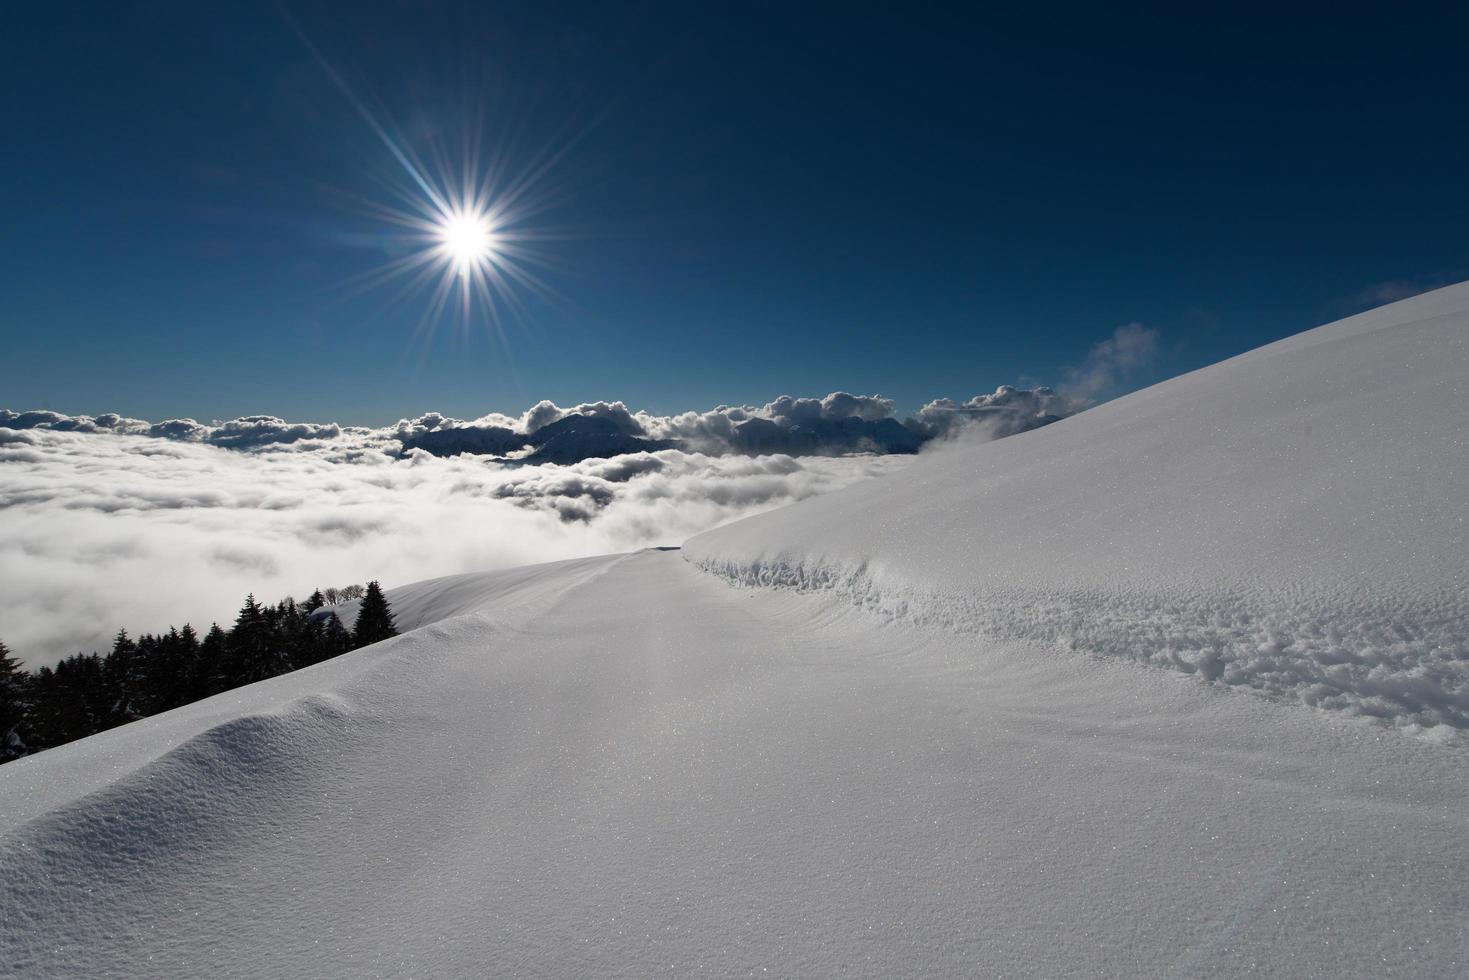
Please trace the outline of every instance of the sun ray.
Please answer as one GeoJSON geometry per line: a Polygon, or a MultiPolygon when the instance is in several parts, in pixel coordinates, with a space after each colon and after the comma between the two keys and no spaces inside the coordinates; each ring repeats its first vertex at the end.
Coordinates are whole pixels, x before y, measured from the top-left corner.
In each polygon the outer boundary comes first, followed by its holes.
{"type": "Polygon", "coordinates": [[[360,238],[384,260],[341,284],[350,296],[399,283],[381,309],[386,314],[422,294],[425,303],[409,342],[431,342],[441,318],[454,317],[467,337],[473,323],[480,322],[508,352],[507,320],[530,325],[540,302],[564,311],[573,305],[530,267],[556,269],[544,244],[577,237],[536,225],[541,216],[567,206],[566,189],[550,177],[606,113],[578,125],[567,119],[544,144],[526,147],[514,126],[489,129],[483,108],[467,114],[457,140],[433,136],[415,146],[376,99],[360,96],[290,16],[287,23],[331,81],[398,165],[371,175],[382,196],[347,194],[354,209],[382,226],[383,230],[360,238]]]}

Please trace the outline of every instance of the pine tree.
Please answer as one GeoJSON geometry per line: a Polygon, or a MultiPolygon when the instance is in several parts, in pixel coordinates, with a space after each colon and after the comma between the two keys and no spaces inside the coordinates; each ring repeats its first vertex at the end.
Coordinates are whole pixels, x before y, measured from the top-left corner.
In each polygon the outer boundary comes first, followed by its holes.
{"type": "Polygon", "coordinates": [[[55,746],[99,732],[118,723],[111,709],[114,703],[104,671],[102,658],[96,653],[88,655],[79,653],[58,663],[55,668],[41,667],[31,680],[32,706],[29,726],[36,738],[31,750],[55,746]]]}
{"type": "Polygon", "coordinates": [[[136,710],[143,715],[156,714],[193,701],[192,687],[199,650],[198,636],[187,623],[182,630],[171,628],[167,634],[157,636],[145,635],[137,640],[140,656],[143,662],[142,675],[134,705],[136,710]]]}
{"type": "Polygon", "coordinates": [[[354,632],[354,640],[357,647],[361,647],[387,639],[398,634],[390,607],[377,581],[375,580],[368,584],[365,594],[362,599],[354,632]]]}
{"type": "Polygon", "coordinates": [[[277,610],[261,606],[251,593],[247,598],[238,615],[234,627],[228,634],[224,674],[226,689],[251,683],[287,672],[292,668],[280,639],[277,627],[280,616],[277,610]]]}
{"type": "Polygon", "coordinates": [[[109,703],[106,715],[100,720],[103,727],[112,727],[140,717],[135,705],[144,661],[138,646],[128,635],[126,630],[119,630],[112,649],[102,663],[104,680],[109,703]]]}
{"type": "Polygon", "coordinates": [[[6,762],[26,754],[28,750],[24,737],[27,718],[27,675],[20,667],[18,661],[11,657],[5,644],[0,640],[0,762],[6,762]]]}
{"type": "Polygon", "coordinates": [[[193,689],[193,681],[201,669],[202,650],[199,636],[190,623],[186,623],[179,633],[178,675],[179,704],[189,703],[196,698],[193,689]]]}
{"type": "Polygon", "coordinates": [[[319,660],[326,660],[350,651],[354,646],[353,636],[345,627],[338,616],[333,612],[329,612],[325,618],[319,651],[319,660]]]}
{"type": "Polygon", "coordinates": [[[397,635],[393,614],[378,581],[367,585],[317,591],[302,605],[288,598],[273,606],[262,605],[250,594],[228,632],[215,623],[202,640],[189,625],[157,635],[144,634],[135,641],[120,629],[107,656],[80,654],[27,674],[0,642],[0,762],[87,736],[147,715],[155,714],[242,685],[285,673],[397,635]],[[349,632],[328,603],[349,596],[362,599],[354,631],[349,632]]]}
{"type": "Polygon", "coordinates": [[[227,658],[228,635],[217,623],[213,623],[200,644],[198,654],[189,681],[189,695],[191,701],[208,697],[227,689],[224,674],[227,658]]]}
{"type": "Polygon", "coordinates": [[[32,751],[52,747],[68,740],[61,735],[63,729],[60,684],[55,669],[43,665],[32,676],[30,686],[31,702],[28,723],[30,738],[28,744],[32,751]]]}

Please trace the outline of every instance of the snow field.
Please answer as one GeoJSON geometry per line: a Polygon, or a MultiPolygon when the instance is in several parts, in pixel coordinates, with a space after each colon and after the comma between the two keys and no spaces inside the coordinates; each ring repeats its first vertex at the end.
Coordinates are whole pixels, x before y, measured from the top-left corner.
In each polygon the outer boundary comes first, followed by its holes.
{"type": "MultiPolygon", "coordinates": [[[[1468,949],[1469,783],[1459,753],[1317,714],[1209,691],[1181,677],[894,624],[874,635],[869,617],[824,595],[735,590],[667,552],[643,552],[571,581],[513,626],[473,610],[343,659],[372,665],[334,674],[300,672],[292,701],[252,686],[226,718],[106,784],[63,800],[71,774],[59,749],[0,769],[0,799],[15,797],[8,770],[30,771],[53,792],[45,812],[7,828],[0,849],[0,952],[19,975],[464,975],[974,975],[1400,976],[1457,974],[1468,949]]],[[[105,735],[70,746],[78,756],[107,747],[105,735]]]]}
{"type": "Polygon", "coordinates": [[[1369,717],[1437,739],[1457,740],[1469,723],[1469,284],[1460,284],[1324,326],[1114,401],[1041,430],[933,455],[896,479],[878,479],[703,533],[685,544],[685,553],[697,566],[744,585],[829,590],[882,615],[1004,640],[1018,640],[1178,669],[1218,685],[1251,689],[1275,698],[1369,717]]]}

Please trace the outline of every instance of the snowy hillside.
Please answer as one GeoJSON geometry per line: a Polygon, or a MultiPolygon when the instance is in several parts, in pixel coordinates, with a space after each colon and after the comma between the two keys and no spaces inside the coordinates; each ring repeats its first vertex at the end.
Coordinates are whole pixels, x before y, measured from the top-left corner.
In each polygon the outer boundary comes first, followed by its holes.
{"type": "Polygon", "coordinates": [[[0,965],[21,976],[746,976],[1458,976],[1469,963],[1469,756],[1465,756],[1466,485],[1464,378],[1469,377],[1469,286],[1455,287],[1322,328],[1021,436],[922,457],[909,470],[703,534],[684,547],[435,580],[389,592],[406,636],[0,767],[0,965]],[[1419,738],[1350,715],[1375,715],[1419,738]]]}
{"type": "Polygon", "coordinates": [[[1057,644],[1085,653],[1141,660],[1292,700],[1382,718],[1399,725],[1469,727],[1469,284],[1461,284],[1331,324],[1131,395],[1044,429],[936,456],[898,481],[875,481],[699,535],[684,549],[693,562],[744,583],[834,590],[883,614],[994,637],[1057,644]]]}

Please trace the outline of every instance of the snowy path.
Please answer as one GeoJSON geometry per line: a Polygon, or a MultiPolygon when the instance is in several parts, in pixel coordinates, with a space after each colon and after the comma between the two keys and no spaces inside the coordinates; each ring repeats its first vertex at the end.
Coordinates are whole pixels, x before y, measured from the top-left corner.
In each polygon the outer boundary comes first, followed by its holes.
{"type": "Polygon", "coordinates": [[[536,599],[519,618],[504,614],[506,573],[484,610],[443,620],[377,648],[249,689],[218,724],[219,699],[138,725],[127,744],[142,768],[110,781],[78,763],[102,750],[97,738],[0,768],[0,962],[32,975],[897,975],[1459,975],[1469,963],[1469,770],[1462,749],[1430,745],[1359,722],[1214,691],[1166,671],[883,624],[828,598],[736,589],[667,551],[533,569],[536,599]]]}

